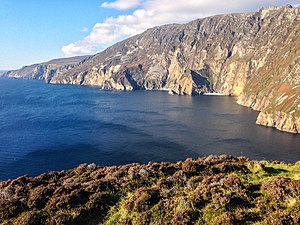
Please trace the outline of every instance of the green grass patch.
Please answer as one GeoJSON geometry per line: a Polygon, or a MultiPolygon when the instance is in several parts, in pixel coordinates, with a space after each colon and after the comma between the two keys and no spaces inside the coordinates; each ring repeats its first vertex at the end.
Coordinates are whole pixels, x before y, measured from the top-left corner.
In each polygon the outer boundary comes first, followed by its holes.
{"type": "Polygon", "coordinates": [[[271,179],[277,177],[281,177],[290,178],[296,180],[300,180],[300,161],[294,164],[274,163],[275,162],[259,161],[261,162],[256,162],[250,166],[250,162],[247,166],[251,173],[243,174],[241,174],[234,172],[232,174],[239,177],[240,178],[244,181],[248,183],[257,184],[263,181],[271,179]]]}

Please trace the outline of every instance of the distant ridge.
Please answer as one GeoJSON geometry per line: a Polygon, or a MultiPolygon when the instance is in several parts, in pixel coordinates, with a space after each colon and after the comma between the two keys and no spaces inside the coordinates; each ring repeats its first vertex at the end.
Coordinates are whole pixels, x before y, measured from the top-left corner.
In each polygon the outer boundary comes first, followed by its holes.
{"type": "Polygon", "coordinates": [[[25,66],[18,70],[14,70],[3,72],[0,76],[12,77],[16,78],[33,79],[45,80],[47,82],[51,80],[53,76],[55,76],[61,73],[65,73],[66,72],[70,69],[75,67],[79,65],[92,56],[77,56],[75,57],[54,59],[47,62],[36,64],[25,66]]]}
{"type": "Polygon", "coordinates": [[[9,70],[0,70],[0,76],[8,71],[9,70]]]}

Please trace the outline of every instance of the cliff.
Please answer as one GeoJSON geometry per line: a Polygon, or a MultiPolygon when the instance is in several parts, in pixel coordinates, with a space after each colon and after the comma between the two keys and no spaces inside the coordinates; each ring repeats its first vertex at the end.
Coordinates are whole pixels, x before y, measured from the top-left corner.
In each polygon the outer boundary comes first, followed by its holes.
{"type": "Polygon", "coordinates": [[[196,20],[186,24],[172,24],[152,28],[140,34],[118,43],[97,54],[74,67],[49,77],[41,77],[51,83],[87,85],[95,85],[107,90],[134,90],[138,89],[153,90],[167,90],[172,94],[189,95],[216,92],[228,95],[239,96],[238,103],[252,108],[261,112],[257,120],[259,124],[275,127],[282,130],[296,133],[300,132],[300,41],[300,8],[284,7],[272,7],[268,9],[261,9],[257,12],[214,16],[196,20]]]}
{"type": "Polygon", "coordinates": [[[240,224],[300,224],[300,163],[286,165],[278,162],[273,163],[253,161],[243,157],[236,158],[228,155],[222,156],[211,156],[195,160],[189,159],[183,162],[171,163],[159,163],[151,162],[146,165],[135,164],[109,167],[98,167],[93,164],[83,164],[74,169],[60,172],[52,172],[35,177],[22,176],[16,179],[0,182],[0,223],[4,225],[13,224],[42,224],[71,225],[114,224],[240,224]]]}
{"type": "Polygon", "coordinates": [[[0,76],[11,77],[16,78],[33,79],[44,80],[48,83],[53,77],[66,72],[72,68],[79,65],[91,56],[78,56],[76,57],[64,58],[56,59],[46,62],[38,64],[28,65],[30,66],[25,66],[18,70],[14,70],[5,72],[4,73],[0,73],[0,76]]]}
{"type": "Polygon", "coordinates": [[[0,76],[7,72],[8,71],[0,70],[0,76]]]}

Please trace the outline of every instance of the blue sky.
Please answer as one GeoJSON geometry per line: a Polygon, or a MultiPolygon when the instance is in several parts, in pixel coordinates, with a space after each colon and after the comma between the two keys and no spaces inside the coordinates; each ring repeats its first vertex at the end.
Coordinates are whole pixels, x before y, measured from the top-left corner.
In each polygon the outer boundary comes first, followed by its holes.
{"type": "Polygon", "coordinates": [[[98,21],[103,21],[106,17],[117,15],[118,11],[113,9],[102,9],[100,0],[72,0],[0,0],[0,25],[1,29],[0,42],[0,69],[13,69],[18,68],[24,65],[47,60],[58,57],[63,57],[64,55],[60,48],[64,45],[82,38],[88,34],[82,31],[83,27],[91,28],[98,21]]]}
{"type": "Polygon", "coordinates": [[[183,23],[198,18],[221,13],[255,11],[262,6],[267,7],[271,5],[284,5],[291,2],[295,5],[299,4],[300,0],[287,1],[283,0],[244,0],[242,5],[240,0],[229,0],[225,1],[215,0],[115,0],[108,1],[90,0],[0,0],[0,70],[7,69],[16,69],[22,66],[45,61],[55,58],[88,54],[93,54],[118,41],[141,32],[150,27],[168,23],[183,23]]]}

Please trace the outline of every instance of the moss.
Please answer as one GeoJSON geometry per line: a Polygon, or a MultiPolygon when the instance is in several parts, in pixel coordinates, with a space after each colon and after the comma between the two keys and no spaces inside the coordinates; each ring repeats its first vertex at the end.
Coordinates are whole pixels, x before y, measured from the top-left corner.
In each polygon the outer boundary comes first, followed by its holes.
{"type": "Polygon", "coordinates": [[[45,224],[47,216],[48,215],[44,212],[40,211],[32,211],[28,212],[25,212],[20,215],[14,222],[14,224],[23,225],[41,225],[45,224]]]}
{"type": "Polygon", "coordinates": [[[125,222],[130,220],[129,214],[127,210],[119,204],[118,204],[114,206],[113,206],[108,213],[105,219],[104,220],[104,225],[111,225],[119,223],[122,221],[124,221],[125,222]]]}

